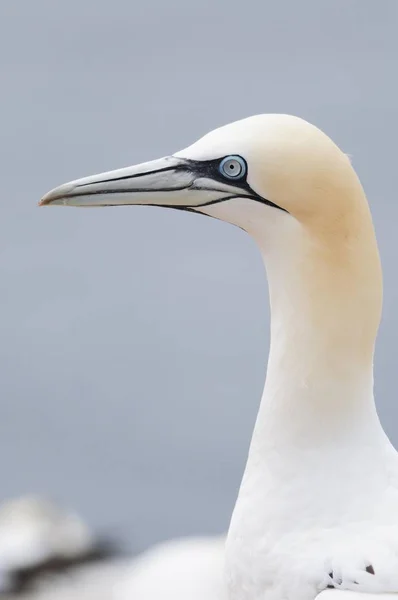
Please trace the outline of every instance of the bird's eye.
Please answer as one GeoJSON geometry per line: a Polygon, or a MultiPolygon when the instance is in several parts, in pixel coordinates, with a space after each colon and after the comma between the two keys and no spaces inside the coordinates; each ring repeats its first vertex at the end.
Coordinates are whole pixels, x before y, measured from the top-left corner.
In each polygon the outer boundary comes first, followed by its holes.
{"type": "Polygon", "coordinates": [[[244,160],[239,156],[226,156],[220,163],[219,170],[221,174],[229,179],[241,179],[245,176],[246,172],[246,164],[244,160]]]}

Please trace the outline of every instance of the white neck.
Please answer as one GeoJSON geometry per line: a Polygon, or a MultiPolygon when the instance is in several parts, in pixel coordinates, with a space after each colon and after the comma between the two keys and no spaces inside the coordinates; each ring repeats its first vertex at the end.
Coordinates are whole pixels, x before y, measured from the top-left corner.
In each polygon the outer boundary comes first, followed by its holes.
{"type": "Polygon", "coordinates": [[[328,444],[341,445],[344,438],[352,441],[353,435],[369,439],[370,430],[380,429],[373,398],[373,360],[374,344],[380,316],[381,288],[379,261],[374,235],[366,205],[360,207],[365,209],[362,214],[361,237],[354,231],[351,239],[342,241],[336,234],[319,237],[288,216],[284,221],[284,230],[268,228],[266,237],[260,227],[252,233],[261,251],[267,272],[269,287],[271,314],[271,342],[265,387],[253,437],[250,455],[258,465],[258,453],[278,452],[279,456],[293,455],[303,447],[321,447],[328,444]]]}

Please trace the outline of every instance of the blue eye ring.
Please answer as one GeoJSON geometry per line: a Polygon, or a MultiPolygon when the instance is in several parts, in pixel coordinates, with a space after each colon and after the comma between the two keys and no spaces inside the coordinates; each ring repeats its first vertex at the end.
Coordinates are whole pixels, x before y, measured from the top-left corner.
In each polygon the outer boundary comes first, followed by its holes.
{"type": "Polygon", "coordinates": [[[247,170],[246,163],[243,158],[237,155],[230,155],[222,159],[219,165],[219,171],[222,175],[228,179],[233,180],[239,180],[245,177],[247,170]]]}

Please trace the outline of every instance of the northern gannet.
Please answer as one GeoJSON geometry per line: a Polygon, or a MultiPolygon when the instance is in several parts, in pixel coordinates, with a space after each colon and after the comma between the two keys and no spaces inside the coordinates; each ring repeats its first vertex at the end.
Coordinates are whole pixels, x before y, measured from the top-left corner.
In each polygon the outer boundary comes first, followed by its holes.
{"type": "Polygon", "coordinates": [[[157,160],[72,181],[53,190],[41,199],[41,205],[93,206],[152,205],[203,213],[241,227],[255,240],[262,255],[268,277],[271,314],[271,342],[265,386],[240,490],[232,517],[225,548],[225,591],[227,600],[310,600],[323,590],[325,597],[339,590],[369,593],[398,592],[398,456],[383,430],[376,411],[373,393],[373,357],[382,304],[382,274],[371,216],[363,188],[347,156],[321,130],[299,118],[286,115],[258,115],[216,129],[182,151],[157,160]]]}

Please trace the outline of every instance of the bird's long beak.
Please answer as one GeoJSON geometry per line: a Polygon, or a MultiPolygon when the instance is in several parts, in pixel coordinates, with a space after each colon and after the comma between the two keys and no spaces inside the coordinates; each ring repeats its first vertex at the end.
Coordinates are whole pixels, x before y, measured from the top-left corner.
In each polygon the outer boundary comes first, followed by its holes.
{"type": "Polygon", "coordinates": [[[53,189],[41,199],[40,205],[59,205],[92,207],[124,205],[150,205],[192,209],[221,201],[236,195],[245,195],[233,185],[213,179],[205,162],[191,160],[175,156],[171,156],[149,162],[72,181],[53,189]]]}

